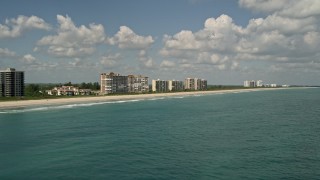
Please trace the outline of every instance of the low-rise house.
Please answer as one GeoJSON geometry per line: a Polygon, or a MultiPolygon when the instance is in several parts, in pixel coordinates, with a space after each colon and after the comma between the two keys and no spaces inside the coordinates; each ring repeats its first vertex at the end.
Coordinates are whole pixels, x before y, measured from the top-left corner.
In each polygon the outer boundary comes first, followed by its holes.
{"type": "Polygon", "coordinates": [[[79,89],[78,87],[70,86],[63,86],[61,87],[55,87],[51,90],[48,90],[46,91],[48,95],[52,95],[63,96],[61,95],[67,96],[84,95],[90,95],[92,91],[91,89],[79,89]]]}

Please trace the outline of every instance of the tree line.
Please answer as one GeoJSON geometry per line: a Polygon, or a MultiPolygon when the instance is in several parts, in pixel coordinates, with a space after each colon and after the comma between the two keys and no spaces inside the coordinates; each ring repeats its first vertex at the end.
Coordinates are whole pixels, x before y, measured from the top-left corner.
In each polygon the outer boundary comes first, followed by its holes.
{"type": "Polygon", "coordinates": [[[95,91],[100,90],[100,84],[97,82],[91,82],[87,83],[83,82],[79,84],[76,83],[76,84],[69,82],[62,84],[61,83],[57,84],[26,84],[25,87],[25,96],[38,96],[45,95],[45,91],[53,89],[55,87],[68,86],[72,86],[77,87],[80,89],[90,89],[95,91]]]}

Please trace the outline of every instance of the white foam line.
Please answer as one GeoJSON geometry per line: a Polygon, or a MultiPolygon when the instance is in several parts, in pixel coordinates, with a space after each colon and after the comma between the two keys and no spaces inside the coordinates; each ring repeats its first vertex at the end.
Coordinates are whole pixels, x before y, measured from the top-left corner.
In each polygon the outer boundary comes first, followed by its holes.
{"type": "Polygon", "coordinates": [[[22,109],[14,109],[10,110],[0,111],[1,114],[16,113],[30,112],[39,111],[51,110],[62,109],[69,109],[77,107],[87,107],[96,105],[109,104],[116,104],[132,102],[138,102],[142,100],[135,99],[133,100],[123,100],[115,101],[101,102],[89,103],[71,104],[55,106],[37,107],[36,108],[22,109]]]}
{"type": "Polygon", "coordinates": [[[159,98],[155,98],[147,99],[151,101],[157,100],[161,100],[165,99],[165,97],[161,97],[159,98]]]}
{"type": "Polygon", "coordinates": [[[176,99],[182,99],[186,97],[187,96],[179,96],[175,97],[172,98],[176,99]]]}

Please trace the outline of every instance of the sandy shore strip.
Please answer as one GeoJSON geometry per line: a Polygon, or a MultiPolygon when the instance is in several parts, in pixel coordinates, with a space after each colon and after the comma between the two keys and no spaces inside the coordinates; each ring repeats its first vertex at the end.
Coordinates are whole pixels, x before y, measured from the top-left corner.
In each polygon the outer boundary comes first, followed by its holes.
{"type": "Polygon", "coordinates": [[[122,100],[144,99],[148,99],[164,97],[184,96],[195,95],[217,94],[222,93],[232,93],[245,92],[258,91],[271,90],[284,89],[282,88],[261,88],[257,89],[245,89],[227,90],[205,91],[182,92],[166,93],[143,94],[127,95],[117,95],[107,96],[85,97],[77,97],[53,99],[30,100],[5,101],[0,102],[0,109],[19,108],[27,107],[32,106],[42,106],[61,105],[70,104],[83,103],[100,102],[104,102],[122,100]]]}

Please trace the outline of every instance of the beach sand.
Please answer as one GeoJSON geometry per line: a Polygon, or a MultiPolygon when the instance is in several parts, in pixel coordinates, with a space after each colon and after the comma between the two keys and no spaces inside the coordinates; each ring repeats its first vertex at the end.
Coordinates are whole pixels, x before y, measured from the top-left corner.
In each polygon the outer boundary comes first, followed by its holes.
{"type": "Polygon", "coordinates": [[[104,102],[122,100],[145,99],[164,97],[180,96],[197,95],[213,94],[226,93],[249,92],[254,91],[271,90],[280,89],[278,88],[260,88],[258,89],[245,89],[227,90],[205,91],[182,92],[166,93],[143,94],[125,95],[100,96],[92,97],[76,97],[66,98],[52,99],[30,100],[5,101],[0,102],[0,109],[19,108],[27,107],[32,106],[42,106],[59,105],[81,103],[100,102],[104,102]]]}

